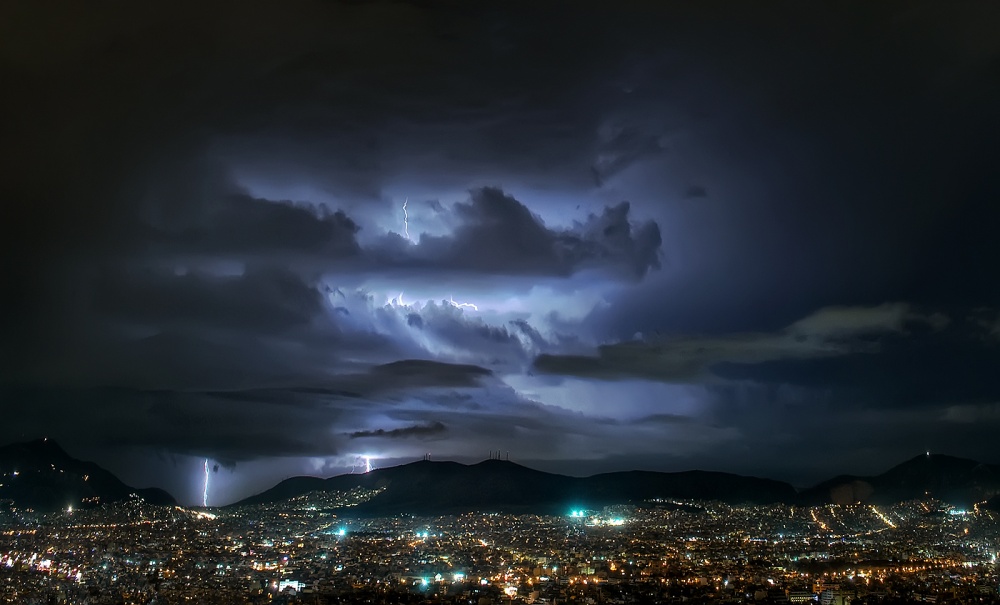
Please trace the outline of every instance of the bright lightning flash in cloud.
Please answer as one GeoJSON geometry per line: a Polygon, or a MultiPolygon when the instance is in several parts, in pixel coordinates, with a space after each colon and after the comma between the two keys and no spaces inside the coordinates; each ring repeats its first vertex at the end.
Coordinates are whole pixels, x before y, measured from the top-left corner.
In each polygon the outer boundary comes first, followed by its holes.
{"type": "Polygon", "coordinates": [[[453,306],[457,308],[470,308],[474,310],[479,311],[478,306],[472,303],[461,303],[454,301],[453,297],[449,297],[448,302],[453,306]]]}
{"type": "Polygon", "coordinates": [[[372,460],[370,456],[358,455],[355,459],[351,471],[352,475],[356,472],[367,473],[375,469],[376,467],[372,465],[372,460]]]}
{"type": "MultiPolygon", "coordinates": [[[[408,201],[408,195],[404,200],[402,207],[404,227],[404,235],[408,241],[412,241],[408,228],[408,213],[407,209],[408,201]]],[[[457,302],[450,296],[447,302],[454,307],[459,308],[468,308],[477,311],[479,310],[478,306],[472,303],[461,302],[457,302]]],[[[396,298],[390,298],[386,303],[391,305],[395,304],[399,306],[405,306],[403,299],[403,291],[396,298]]]]}

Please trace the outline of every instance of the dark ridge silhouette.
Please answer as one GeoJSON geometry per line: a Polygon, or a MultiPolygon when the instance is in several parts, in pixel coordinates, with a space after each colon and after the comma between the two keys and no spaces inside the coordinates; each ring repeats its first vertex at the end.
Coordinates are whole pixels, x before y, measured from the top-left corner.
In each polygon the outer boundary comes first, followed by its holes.
{"type": "MultiPolygon", "coordinates": [[[[716,500],[734,504],[888,504],[911,499],[935,498],[952,505],[970,508],[974,505],[1000,511],[1000,466],[944,455],[920,455],[875,476],[841,475],[800,491],[785,482],[720,472],[694,471],[675,472],[631,471],[607,473],[581,478],[538,471],[497,457],[471,465],[426,459],[409,464],[328,478],[294,477],[230,506],[276,503],[312,492],[348,491],[358,487],[378,490],[377,496],[349,510],[360,517],[401,514],[434,515],[476,511],[520,513],[563,514],[573,508],[597,508],[613,504],[635,504],[661,498],[660,506],[682,507],[670,500],[716,500]]],[[[175,505],[175,500],[162,489],[134,489],[94,463],[74,459],[52,440],[38,440],[0,447],[0,504],[45,511],[98,506],[138,497],[153,505],[175,505]]]]}
{"type": "Polygon", "coordinates": [[[856,503],[884,505],[911,499],[932,497],[957,506],[970,507],[1000,495],[1000,466],[981,463],[973,460],[938,454],[924,454],[915,457],[877,476],[863,476],[843,475],[823,482],[802,492],[800,502],[807,505],[832,503],[837,504],[851,504],[856,503]]]}
{"type": "Polygon", "coordinates": [[[729,474],[698,471],[667,473],[638,471],[602,474],[586,478],[571,477],[534,470],[506,460],[491,459],[473,465],[425,460],[395,467],[374,470],[368,473],[342,475],[323,480],[301,477],[289,479],[262,493],[239,502],[234,506],[275,502],[313,491],[348,490],[355,487],[385,488],[368,502],[351,509],[353,513],[364,516],[399,514],[431,515],[470,511],[562,514],[574,506],[591,508],[614,504],[637,502],[652,498],[715,499],[735,503],[761,503],[789,500],[795,498],[795,490],[788,483],[729,474]]]}
{"type": "Polygon", "coordinates": [[[984,504],[980,506],[981,509],[985,509],[993,511],[1000,512],[1000,495],[996,495],[988,499],[984,504]]]}
{"type": "Polygon", "coordinates": [[[604,502],[618,494],[629,494],[631,500],[643,500],[657,498],[716,500],[733,503],[750,503],[757,504],[794,501],[797,492],[790,484],[774,480],[726,473],[695,470],[671,473],[645,471],[631,471],[610,473],[592,476],[586,480],[590,483],[592,496],[604,502]]]}
{"type": "Polygon", "coordinates": [[[802,505],[869,503],[888,504],[906,500],[933,497],[954,505],[968,507],[996,496],[992,503],[1000,508],[1000,467],[944,455],[920,455],[877,476],[842,475],[801,491],[782,481],[719,472],[697,471],[674,472],[630,471],[600,474],[582,479],[534,470],[505,460],[492,459],[471,465],[426,460],[360,474],[346,474],[323,480],[299,476],[282,482],[266,491],[237,503],[233,506],[276,502],[313,491],[345,491],[355,487],[384,488],[379,494],[351,511],[362,516],[401,514],[435,515],[469,511],[561,514],[573,507],[595,508],[611,504],[637,503],[651,499],[716,500],[734,504],[759,504],[778,503],[802,505]]]}
{"type": "Polygon", "coordinates": [[[156,488],[137,489],[126,485],[110,472],[93,463],[72,458],[51,438],[0,446],[0,502],[20,508],[46,512],[64,509],[70,506],[77,508],[87,508],[138,497],[151,504],[166,505],[176,505],[175,499],[163,490],[156,488]]]}

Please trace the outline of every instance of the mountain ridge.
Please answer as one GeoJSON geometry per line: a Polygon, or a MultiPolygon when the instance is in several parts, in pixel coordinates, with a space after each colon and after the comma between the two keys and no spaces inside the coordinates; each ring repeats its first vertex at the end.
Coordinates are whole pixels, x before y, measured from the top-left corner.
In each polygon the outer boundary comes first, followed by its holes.
{"type": "Polygon", "coordinates": [[[84,508],[126,500],[135,497],[140,498],[152,504],[173,505],[177,503],[170,494],[159,488],[135,488],[127,485],[112,473],[94,463],[73,458],[53,440],[43,438],[35,440],[0,446],[0,502],[16,507],[48,512],[69,507],[84,508]]]}
{"type": "Polygon", "coordinates": [[[932,496],[948,503],[966,507],[1000,496],[1000,466],[948,455],[926,453],[907,460],[876,476],[840,475],[801,491],[800,496],[803,504],[851,504],[859,502],[867,504],[888,504],[921,496],[932,496]]]}
{"type": "Polygon", "coordinates": [[[306,483],[303,477],[289,478],[270,489],[229,505],[236,506],[275,502],[308,492],[295,492],[294,485],[310,485],[310,491],[346,490],[354,487],[383,488],[381,492],[355,510],[358,515],[397,514],[401,513],[438,514],[473,511],[562,513],[571,506],[598,506],[641,502],[645,500],[719,500],[730,503],[811,505],[826,504],[884,504],[931,496],[953,505],[968,507],[1000,496],[1000,466],[952,456],[927,454],[914,457],[878,475],[866,476],[843,474],[801,490],[779,480],[715,471],[694,470],[674,472],[642,471],[621,471],[578,477],[547,473],[502,460],[488,460],[468,465],[455,462],[419,461],[364,473],[339,475],[306,483]]]}
{"type": "MultiPolygon", "coordinates": [[[[372,498],[352,508],[352,515],[369,516],[404,514],[442,514],[477,511],[563,514],[571,508],[595,508],[612,504],[631,504],[660,499],[663,506],[674,506],[670,500],[717,500],[734,504],[762,504],[779,503],[804,506],[828,504],[889,504],[903,500],[932,497],[965,509],[977,505],[1000,508],[1000,466],[948,455],[923,453],[875,475],[841,474],[801,490],[779,480],[716,471],[694,470],[671,472],[636,470],[601,473],[581,478],[542,471],[506,460],[490,459],[468,464],[451,461],[422,460],[363,473],[348,473],[325,478],[306,476],[290,477],[261,492],[233,503],[229,507],[279,502],[314,492],[332,492],[363,488],[377,492],[372,498]]],[[[139,497],[153,504],[177,504],[171,495],[158,488],[134,489],[96,464],[75,459],[53,440],[41,439],[0,446],[0,503],[43,511],[104,504],[139,497]]]]}

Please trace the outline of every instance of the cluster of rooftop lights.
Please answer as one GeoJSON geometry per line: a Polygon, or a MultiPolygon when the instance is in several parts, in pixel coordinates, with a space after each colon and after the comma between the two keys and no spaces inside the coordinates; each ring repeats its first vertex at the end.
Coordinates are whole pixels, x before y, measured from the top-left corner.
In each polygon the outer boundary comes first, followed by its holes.
{"type": "Polygon", "coordinates": [[[592,515],[586,510],[575,509],[570,511],[569,517],[575,519],[586,519],[588,525],[622,526],[626,523],[625,519],[619,517],[603,518],[596,514],[592,515]]]}
{"type": "MultiPolygon", "coordinates": [[[[462,572],[456,572],[452,574],[452,582],[463,582],[466,578],[466,574],[462,572]]],[[[431,583],[432,579],[424,576],[419,582],[422,587],[427,587],[431,583]]],[[[437,583],[443,582],[445,579],[442,574],[438,573],[433,577],[433,581],[437,583]]]]}

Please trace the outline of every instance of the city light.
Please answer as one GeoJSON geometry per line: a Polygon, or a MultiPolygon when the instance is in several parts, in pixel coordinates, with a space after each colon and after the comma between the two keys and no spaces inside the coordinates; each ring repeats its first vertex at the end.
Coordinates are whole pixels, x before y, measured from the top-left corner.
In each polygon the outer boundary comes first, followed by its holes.
{"type": "Polygon", "coordinates": [[[893,591],[933,590],[928,579],[942,578],[937,590],[951,590],[956,585],[975,587],[995,572],[995,513],[985,508],[970,511],[930,500],[905,502],[893,505],[803,506],[784,505],[734,506],[718,502],[686,502],[696,513],[646,504],[566,511],[573,523],[543,515],[468,514],[435,516],[433,534],[425,519],[408,515],[338,520],[340,513],[379,494],[378,490],[356,488],[341,492],[316,492],[274,503],[208,511],[177,506],[158,508],[133,500],[116,508],[87,509],[65,506],[72,514],[49,518],[53,531],[41,531],[37,525],[5,525],[0,532],[18,545],[0,551],[0,568],[29,587],[36,574],[46,574],[48,581],[116,586],[130,577],[146,578],[151,570],[174,585],[196,591],[200,582],[228,577],[238,587],[271,586],[273,593],[312,592],[329,596],[346,582],[359,586],[384,584],[386,560],[401,574],[384,589],[454,594],[470,579],[465,565],[475,565],[476,589],[498,590],[505,601],[545,605],[565,593],[583,603],[591,589],[605,587],[613,581],[654,601],[667,583],[676,583],[701,603],[731,602],[724,596],[764,602],[769,590],[779,590],[793,602],[817,601],[816,595],[850,590],[850,594],[899,595],[893,591]],[[91,563],[80,555],[94,537],[123,546],[91,563]],[[799,564],[803,561],[851,561],[846,571],[835,567],[820,579],[799,564]],[[750,575],[734,575],[733,557],[752,557],[764,566],[750,575]],[[225,559],[207,562],[196,553],[229,552],[225,559]]]}

